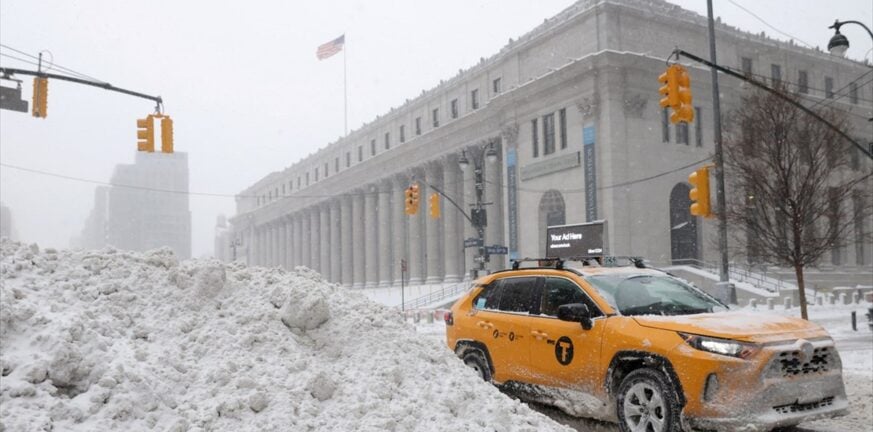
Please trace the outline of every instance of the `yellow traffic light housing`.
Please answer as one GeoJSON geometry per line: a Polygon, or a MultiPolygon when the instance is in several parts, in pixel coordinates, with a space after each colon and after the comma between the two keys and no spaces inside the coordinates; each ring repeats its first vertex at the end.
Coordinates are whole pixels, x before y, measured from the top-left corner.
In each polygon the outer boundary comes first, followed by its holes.
{"type": "Polygon", "coordinates": [[[663,109],[669,107],[675,109],[679,106],[678,69],[679,65],[669,65],[665,72],[659,76],[659,81],[662,85],[659,89],[659,93],[663,96],[660,100],[660,105],[663,109]]]}
{"type": "Polygon", "coordinates": [[[173,134],[173,123],[172,119],[168,116],[161,117],[161,151],[164,153],[174,153],[173,134]]]}
{"type": "Polygon", "coordinates": [[[710,196],[709,171],[710,166],[707,165],[691,173],[688,178],[689,183],[693,186],[689,193],[689,197],[693,203],[690,206],[690,213],[695,216],[699,216],[708,218],[713,216],[711,209],[710,196]]]}
{"type": "Polygon", "coordinates": [[[47,114],[47,102],[48,78],[40,77],[36,77],[33,81],[33,92],[32,115],[33,117],[46,118],[47,114]]]}
{"type": "Polygon", "coordinates": [[[418,184],[413,184],[407,188],[405,194],[406,198],[405,203],[405,213],[408,215],[415,215],[418,213],[419,205],[419,188],[418,184]]]}
{"type": "Polygon", "coordinates": [[[439,218],[441,213],[440,208],[440,202],[438,193],[432,193],[429,197],[429,213],[431,218],[435,219],[439,218]]]}
{"type": "Polygon", "coordinates": [[[153,152],[155,147],[154,138],[154,115],[149,115],[144,119],[137,119],[137,123],[138,151],[153,152]]]}
{"type": "Polygon", "coordinates": [[[682,66],[676,65],[678,67],[677,71],[678,97],[678,106],[674,108],[674,112],[671,116],[671,123],[685,122],[689,123],[693,121],[694,117],[694,110],[692,100],[692,95],[689,76],[686,68],[682,66]]]}

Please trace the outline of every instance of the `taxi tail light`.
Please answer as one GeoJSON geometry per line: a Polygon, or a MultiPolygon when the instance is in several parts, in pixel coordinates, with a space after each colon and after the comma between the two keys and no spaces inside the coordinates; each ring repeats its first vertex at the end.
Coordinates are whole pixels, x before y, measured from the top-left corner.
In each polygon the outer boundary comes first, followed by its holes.
{"type": "Polygon", "coordinates": [[[444,320],[446,325],[453,325],[453,315],[452,311],[448,311],[446,312],[445,313],[444,320]]]}

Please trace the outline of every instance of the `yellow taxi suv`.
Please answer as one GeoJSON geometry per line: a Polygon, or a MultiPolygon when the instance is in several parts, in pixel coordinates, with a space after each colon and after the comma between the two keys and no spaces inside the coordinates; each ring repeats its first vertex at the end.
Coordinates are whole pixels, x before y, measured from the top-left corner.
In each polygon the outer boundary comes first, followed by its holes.
{"type": "Polygon", "coordinates": [[[447,345],[484,380],[503,385],[518,384],[539,389],[558,389],[584,395],[587,401],[580,415],[618,423],[621,431],[662,432],[698,429],[725,431],[764,431],[816,419],[843,415],[849,409],[841,373],[841,361],[830,335],[816,323],[788,317],[732,311],[708,294],[665,272],[646,267],[640,259],[630,259],[628,265],[600,266],[601,259],[578,262],[552,260],[532,268],[522,268],[515,261],[512,268],[477,279],[470,290],[455,303],[447,317],[447,345]]]}

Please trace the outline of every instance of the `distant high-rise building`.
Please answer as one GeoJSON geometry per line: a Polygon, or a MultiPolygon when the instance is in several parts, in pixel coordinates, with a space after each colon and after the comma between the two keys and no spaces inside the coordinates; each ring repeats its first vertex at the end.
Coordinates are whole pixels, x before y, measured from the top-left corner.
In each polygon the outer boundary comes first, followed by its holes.
{"type": "Polygon", "coordinates": [[[0,238],[12,239],[12,218],[10,209],[6,206],[0,203],[0,238]]]}
{"type": "Polygon", "coordinates": [[[155,153],[137,152],[134,164],[121,164],[116,166],[111,180],[112,186],[98,188],[95,194],[95,207],[90,214],[78,245],[87,248],[97,248],[109,245],[122,249],[142,251],[168,246],[182,259],[191,258],[191,216],[189,208],[188,185],[189,177],[186,153],[155,153]]]}

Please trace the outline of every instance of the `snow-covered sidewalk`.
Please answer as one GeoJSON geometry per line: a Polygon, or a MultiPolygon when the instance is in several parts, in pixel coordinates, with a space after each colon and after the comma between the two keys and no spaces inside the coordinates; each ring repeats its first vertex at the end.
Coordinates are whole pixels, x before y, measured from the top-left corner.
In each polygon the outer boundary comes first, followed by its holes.
{"type": "Polygon", "coordinates": [[[167,249],[142,254],[116,251],[55,251],[3,241],[0,246],[0,431],[97,431],[120,430],[199,431],[556,431],[569,429],[507,397],[480,380],[447,349],[422,336],[395,311],[322,280],[306,268],[293,272],[193,260],[179,263],[167,249]]]}

